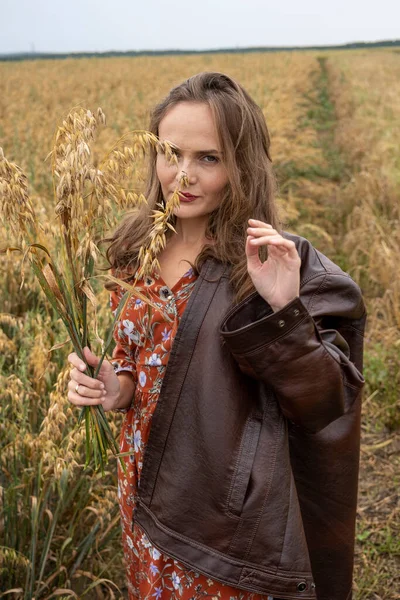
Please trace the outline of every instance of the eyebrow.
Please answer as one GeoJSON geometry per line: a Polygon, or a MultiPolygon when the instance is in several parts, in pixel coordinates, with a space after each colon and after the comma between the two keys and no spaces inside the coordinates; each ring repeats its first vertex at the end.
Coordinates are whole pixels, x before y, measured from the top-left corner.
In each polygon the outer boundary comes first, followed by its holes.
{"type": "MultiPolygon", "coordinates": [[[[195,155],[214,154],[219,154],[219,155],[223,154],[219,151],[215,149],[205,149],[207,150],[203,150],[197,151],[196,150],[195,155]]],[[[171,147],[175,150],[181,151],[181,148],[170,142],[168,142],[171,147]]]]}

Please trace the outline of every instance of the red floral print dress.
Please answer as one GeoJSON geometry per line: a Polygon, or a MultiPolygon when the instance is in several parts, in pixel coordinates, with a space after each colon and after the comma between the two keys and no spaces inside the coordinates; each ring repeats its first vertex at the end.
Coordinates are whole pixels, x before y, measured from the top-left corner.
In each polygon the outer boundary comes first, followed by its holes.
{"type": "MultiPolygon", "coordinates": [[[[150,307],[139,299],[132,297],[121,314],[115,333],[116,345],[113,355],[113,361],[116,372],[130,371],[135,379],[136,387],[132,404],[125,414],[121,434],[121,452],[131,452],[125,459],[127,474],[119,469],[118,495],[121,514],[123,546],[127,570],[129,599],[152,600],[196,600],[204,598],[217,598],[223,600],[273,600],[272,597],[243,591],[212,580],[206,576],[188,568],[171,558],[159,552],[151,543],[143,531],[136,525],[132,528],[132,516],[153,414],[156,407],[172,344],[181,318],[196,280],[192,268],[170,290],[158,274],[148,277],[139,283],[145,293],[157,308],[150,307]]],[[[115,311],[124,292],[120,288],[111,294],[111,308],[115,311]]]]}

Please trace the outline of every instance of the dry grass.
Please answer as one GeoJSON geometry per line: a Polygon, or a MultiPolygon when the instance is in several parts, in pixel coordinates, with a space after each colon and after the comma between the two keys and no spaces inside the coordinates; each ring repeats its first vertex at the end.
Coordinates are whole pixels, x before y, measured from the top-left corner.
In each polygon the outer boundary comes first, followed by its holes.
{"type": "Polygon", "coordinates": [[[400,64],[396,53],[390,52],[368,54],[361,52],[352,57],[339,53],[331,63],[330,74],[331,88],[339,123],[335,132],[335,142],[352,170],[352,176],[341,190],[338,199],[343,217],[341,225],[344,252],[353,274],[363,286],[368,301],[369,317],[367,335],[365,369],[367,384],[363,423],[363,440],[360,482],[357,560],[357,581],[358,597],[379,600],[400,598],[400,497],[399,493],[400,453],[400,274],[398,266],[398,249],[400,245],[400,218],[398,132],[400,125],[400,64]]]}
{"type": "MultiPolygon", "coordinates": [[[[330,52],[327,62],[329,98],[324,95],[320,64],[315,53],[295,53],[43,61],[0,65],[0,143],[9,159],[18,162],[29,177],[32,207],[49,229],[55,226],[50,169],[44,159],[52,148],[52,136],[57,122],[73,105],[102,106],[109,119],[109,127],[100,130],[92,159],[95,166],[115,139],[131,129],[145,129],[150,108],[176,83],[200,70],[221,70],[238,79],[264,109],[272,140],[272,158],[279,177],[282,212],[289,228],[309,237],[319,248],[334,257],[358,279],[366,293],[370,315],[366,357],[367,389],[364,415],[359,517],[356,557],[356,587],[358,600],[393,600],[399,597],[399,437],[400,279],[395,256],[400,241],[399,222],[397,131],[400,117],[399,61],[393,52],[330,52]]],[[[14,587],[26,590],[8,597],[29,598],[30,589],[36,589],[36,599],[44,598],[57,589],[71,589],[80,597],[123,598],[123,582],[114,468],[100,481],[91,471],[83,471],[84,453],[83,434],[74,429],[76,415],[66,400],[65,347],[48,355],[48,349],[65,339],[58,321],[44,302],[28,272],[20,290],[20,267],[14,256],[0,255],[2,299],[0,319],[0,384],[2,388],[0,408],[1,457],[0,580],[4,589],[14,587]],[[89,589],[96,576],[97,586],[89,589]]],[[[104,330],[109,321],[107,294],[99,295],[99,330],[104,330]]],[[[109,166],[128,157],[122,143],[109,158],[109,166]]],[[[162,244],[162,231],[155,229],[154,235],[162,244]]],[[[118,432],[118,418],[111,425],[118,432]]]]}

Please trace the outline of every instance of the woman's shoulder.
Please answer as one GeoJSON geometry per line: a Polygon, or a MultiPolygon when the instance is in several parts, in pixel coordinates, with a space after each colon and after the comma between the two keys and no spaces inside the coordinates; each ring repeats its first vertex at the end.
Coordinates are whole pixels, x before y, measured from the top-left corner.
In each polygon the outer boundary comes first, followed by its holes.
{"type": "Polygon", "coordinates": [[[282,234],[285,238],[294,242],[301,259],[302,259],[302,267],[307,270],[307,277],[318,276],[329,273],[335,273],[339,275],[343,275],[349,278],[351,277],[341,269],[338,265],[316,248],[313,245],[308,239],[298,235],[284,231],[282,234]]]}
{"type": "Polygon", "coordinates": [[[315,311],[317,306],[323,313],[328,310],[339,313],[344,313],[358,317],[365,313],[365,309],[361,289],[348,273],[344,271],[338,265],[316,248],[305,238],[292,233],[283,232],[284,238],[294,241],[301,260],[301,278],[300,287],[302,300],[310,311],[315,311]]]}

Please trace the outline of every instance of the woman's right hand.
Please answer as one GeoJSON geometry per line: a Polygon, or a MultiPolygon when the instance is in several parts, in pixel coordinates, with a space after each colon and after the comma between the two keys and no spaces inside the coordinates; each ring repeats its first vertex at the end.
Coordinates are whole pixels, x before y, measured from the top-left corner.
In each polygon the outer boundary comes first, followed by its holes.
{"type": "MultiPolygon", "coordinates": [[[[103,361],[97,379],[92,378],[83,372],[87,369],[86,365],[76,353],[72,353],[67,357],[73,368],[70,373],[70,380],[68,384],[68,398],[71,403],[77,406],[96,405],[101,404],[105,411],[116,409],[120,398],[120,382],[118,376],[115,374],[113,366],[107,361],[103,361]]],[[[101,360],[91,352],[88,347],[84,347],[84,353],[85,359],[90,366],[96,367],[101,360]]]]}

